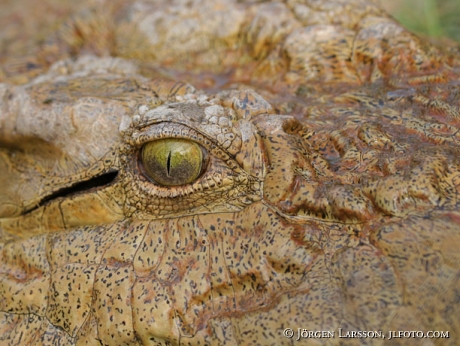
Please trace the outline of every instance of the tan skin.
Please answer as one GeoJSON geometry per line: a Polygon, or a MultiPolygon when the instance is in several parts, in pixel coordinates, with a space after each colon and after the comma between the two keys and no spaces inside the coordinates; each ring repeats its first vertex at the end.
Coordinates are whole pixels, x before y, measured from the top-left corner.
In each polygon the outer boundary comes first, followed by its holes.
{"type": "Polygon", "coordinates": [[[342,345],[418,344],[419,339],[389,339],[389,330],[448,331],[450,338],[423,338],[427,345],[456,345],[460,337],[459,266],[460,225],[459,200],[459,60],[454,49],[433,46],[405,30],[369,1],[261,2],[202,1],[161,3],[123,0],[79,4],[45,1],[41,11],[27,0],[20,7],[2,3],[0,123],[0,345],[272,345],[309,344],[342,345]],[[285,328],[335,332],[335,338],[286,338],[285,328]],[[387,338],[338,338],[339,331],[383,331],[387,338]],[[171,174],[177,166],[185,174],[171,174]]]}

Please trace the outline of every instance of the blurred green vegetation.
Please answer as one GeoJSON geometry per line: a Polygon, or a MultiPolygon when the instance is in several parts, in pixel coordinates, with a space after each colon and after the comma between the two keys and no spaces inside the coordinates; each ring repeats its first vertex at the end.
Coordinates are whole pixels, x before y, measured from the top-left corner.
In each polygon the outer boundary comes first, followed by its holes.
{"type": "Polygon", "coordinates": [[[380,0],[383,7],[388,11],[405,26],[414,32],[432,37],[448,37],[460,43],[460,0],[380,0]]]}

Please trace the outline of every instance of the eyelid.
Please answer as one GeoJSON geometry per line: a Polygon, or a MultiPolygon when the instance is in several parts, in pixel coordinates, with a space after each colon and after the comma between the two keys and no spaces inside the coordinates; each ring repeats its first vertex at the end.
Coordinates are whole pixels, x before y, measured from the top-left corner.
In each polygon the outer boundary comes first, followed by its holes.
{"type": "Polygon", "coordinates": [[[235,157],[229,153],[223,148],[219,146],[212,140],[206,136],[192,128],[181,123],[171,122],[161,122],[149,126],[149,127],[140,131],[134,131],[128,141],[129,144],[136,148],[140,148],[146,143],[160,139],[171,138],[185,139],[193,141],[197,143],[207,150],[209,154],[213,155],[224,161],[235,157]]]}
{"type": "Polygon", "coordinates": [[[145,144],[145,143],[164,138],[175,138],[188,139],[199,143],[205,146],[209,146],[213,144],[211,140],[204,135],[189,127],[180,123],[170,122],[161,122],[149,126],[148,128],[138,131],[134,131],[129,140],[129,144],[139,147],[145,144]]]}
{"type": "Polygon", "coordinates": [[[173,104],[161,106],[132,117],[130,124],[125,132],[125,141],[129,144],[137,147],[148,141],[161,138],[187,138],[197,142],[209,149],[214,150],[213,145],[220,148],[224,151],[231,157],[235,157],[242,149],[242,135],[239,128],[241,124],[231,116],[231,109],[216,105],[202,106],[192,103],[186,103],[184,104],[173,104]]]}

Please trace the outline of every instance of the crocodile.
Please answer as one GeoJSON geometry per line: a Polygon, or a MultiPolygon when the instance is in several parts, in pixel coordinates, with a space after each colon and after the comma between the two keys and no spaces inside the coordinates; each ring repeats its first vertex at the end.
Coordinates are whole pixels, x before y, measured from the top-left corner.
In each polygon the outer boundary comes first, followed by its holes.
{"type": "Polygon", "coordinates": [[[0,63],[0,345],[420,345],[457,345],[460,339],[460,62],[458,46],[430,42],[410,33],[370,0],[298,0],[274,1],[224,0],[177,0],[169,2],[149,0],[81,1],[2,2],[1,6],[0,63]]]}

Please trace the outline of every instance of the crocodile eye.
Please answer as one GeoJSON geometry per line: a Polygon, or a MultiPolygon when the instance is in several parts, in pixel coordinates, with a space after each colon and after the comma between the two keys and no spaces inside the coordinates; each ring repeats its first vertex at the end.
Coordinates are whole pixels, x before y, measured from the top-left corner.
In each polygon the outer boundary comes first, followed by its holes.
{"type": "Polygon", "coordinates": [[[198,178],[202,172],[204,164],[206,151],[201,146],[194,142],[183,139],[160,139],[145,144],[142,149],[141,160],[148,177],[158,184],[168,186],[174,186],[187,184],[192,182],[198,178]]]}

